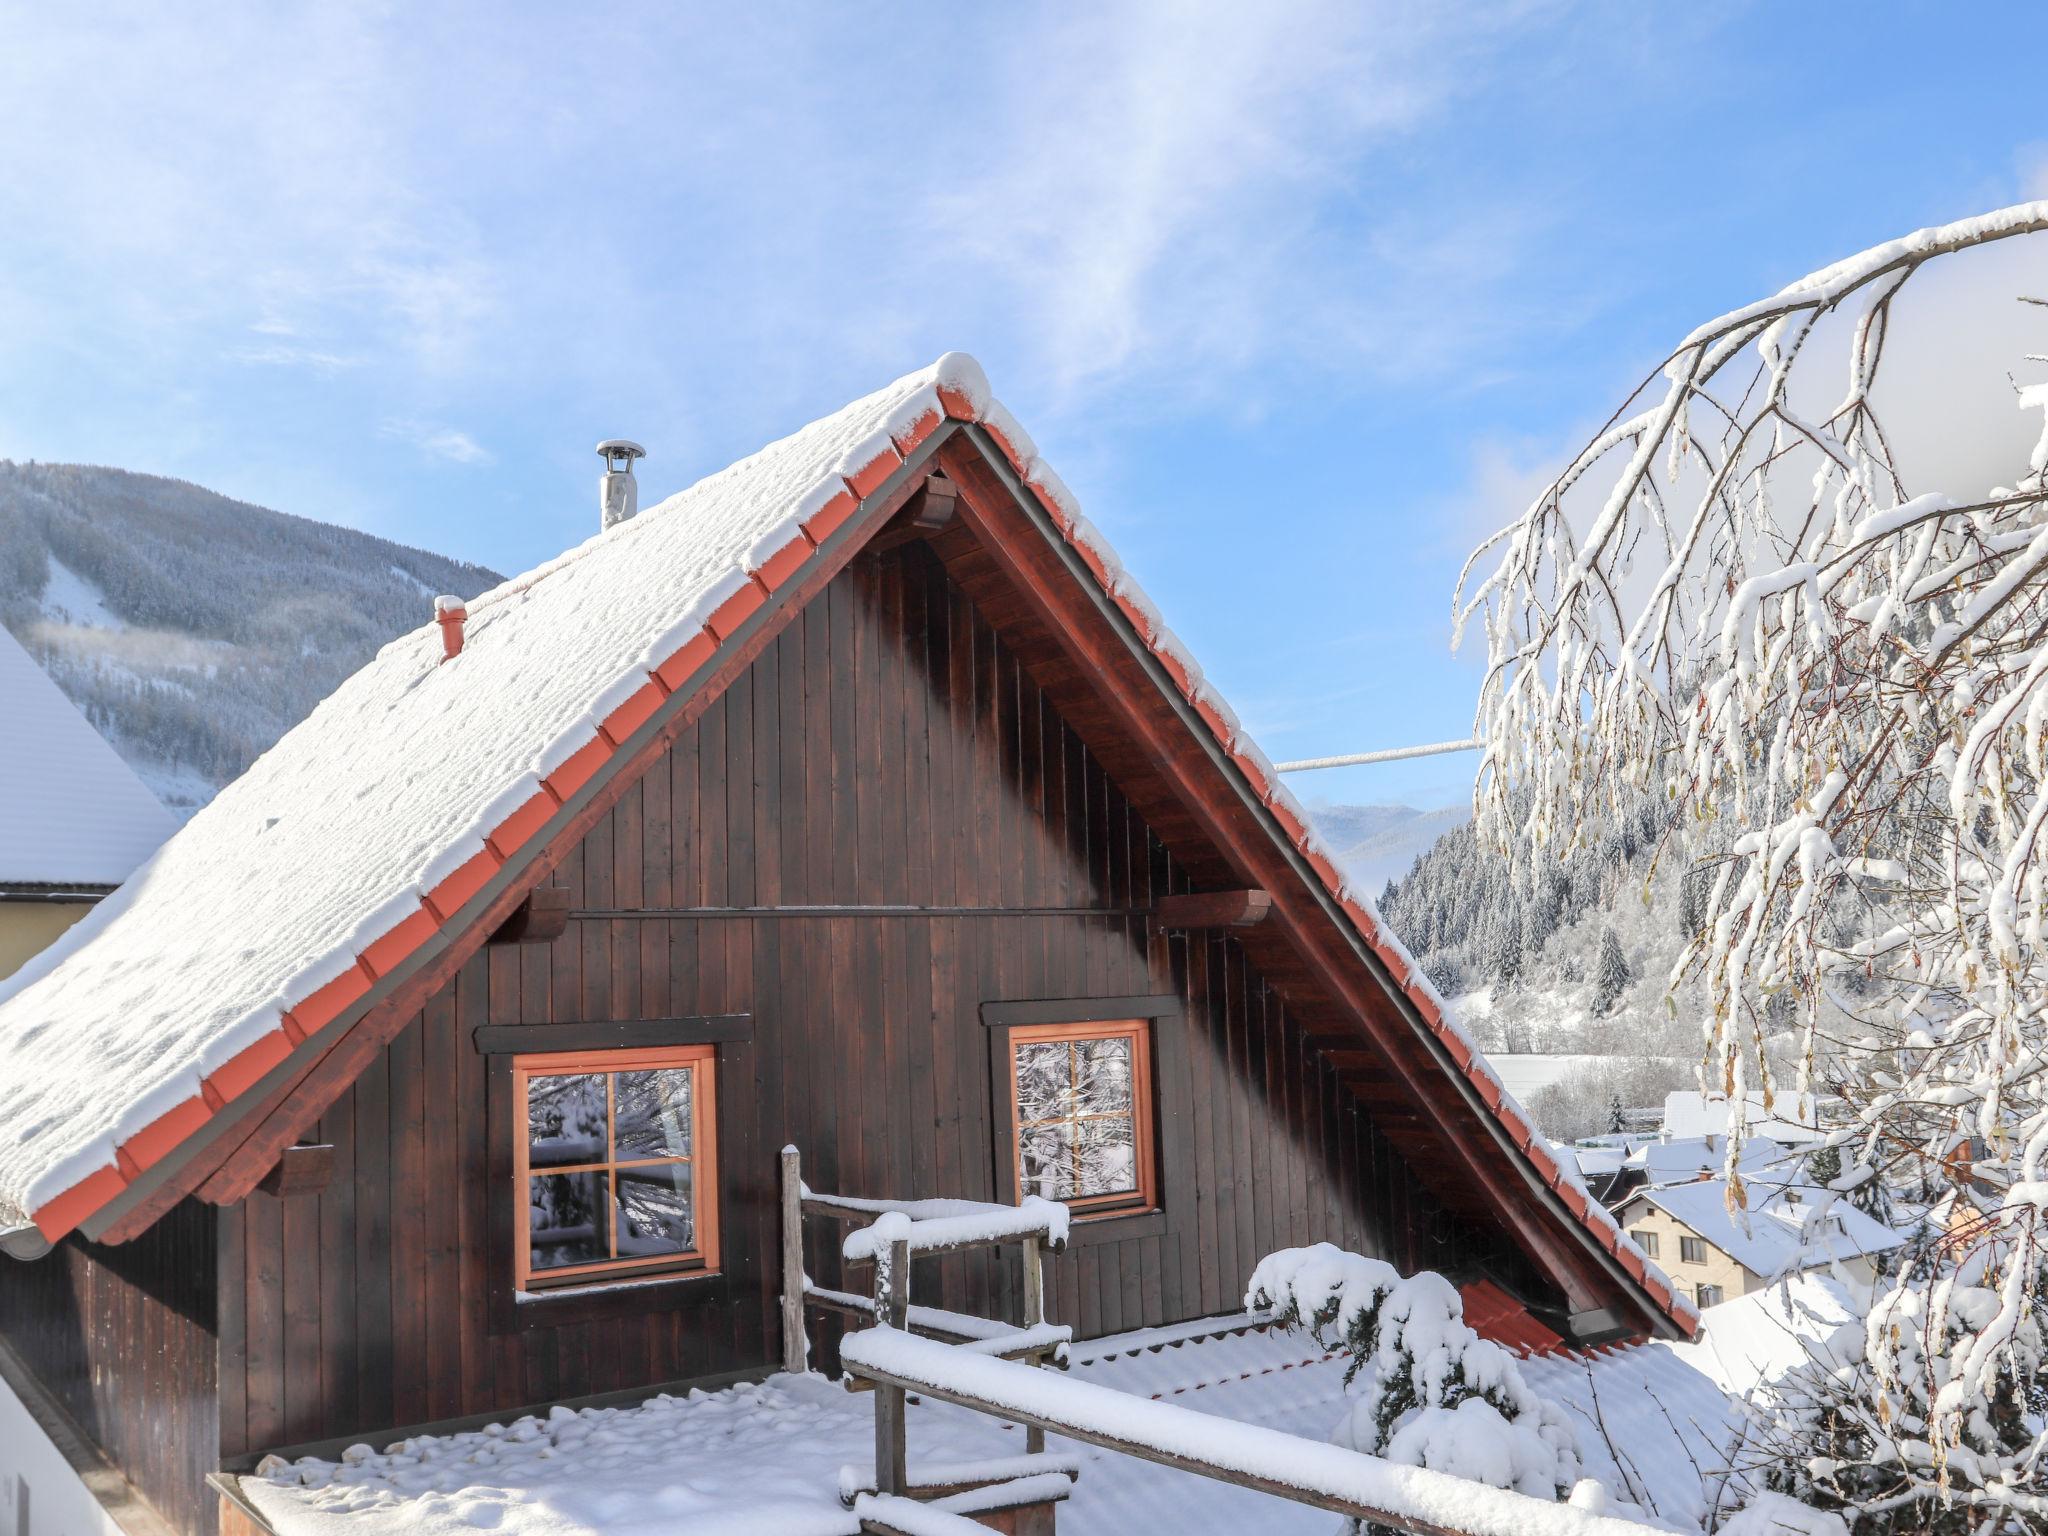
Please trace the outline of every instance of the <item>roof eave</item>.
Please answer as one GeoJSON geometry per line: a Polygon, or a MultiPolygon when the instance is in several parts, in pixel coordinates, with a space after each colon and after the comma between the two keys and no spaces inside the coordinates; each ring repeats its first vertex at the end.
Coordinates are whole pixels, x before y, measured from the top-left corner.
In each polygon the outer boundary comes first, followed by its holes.
{"type": "Polygon", "coordinates": [[[1269,804],[1167,672],[1164,665],[1018,475],[999,446],[979,423],[966,423],[960,432],[990,465],[1025,516],[1049,543],[1090,601],[1146,673],[1245,809],[1252,814],[1313,900],[1384,993],[1496,1145],[1504,1153],[1541,1209],[1565,1229],[1616,1285],[1639,1306],[1657,1332],[1674,1340],[1691,1337],[1675,1316],[1605,1248],[1548,1184],[1456,1063],[1386,963],[1282,825],[1269,804]]]}

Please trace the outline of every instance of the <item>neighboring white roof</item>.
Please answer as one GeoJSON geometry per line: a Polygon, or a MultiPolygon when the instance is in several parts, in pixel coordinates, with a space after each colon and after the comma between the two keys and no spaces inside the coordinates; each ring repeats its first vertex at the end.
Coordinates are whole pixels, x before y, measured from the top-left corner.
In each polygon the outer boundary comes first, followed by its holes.
{"type": "Polygon", "coordinates": [[[1672,1352],[1715,1382],[1734,1398],[1755,1400],[1791,1370],[1816,1357],[1833,1366],[1860,1360],[1869,1289],[1817,1267],[1705,1310],[1696,1340],[1671,1346],[1672,1352]]]}
{"type": "MultiPolygon", "coordinates": [[[[1799,1144],[1819,1139],[1822,1134],[1817,1126],[1815,1100],[1812,1094],[1774,1093],[1769,1111],[1759,1090],[1743,1094],[1743,1119],[1749,1134],[1769,1137],[1784,1144],[1799,1144]]],[[[1670,1137],[1726,1136],[1730,1130],[1731,1102],[1726,1095],[1704,1095],[1696,1091],[1675,1091],[1666,1095],[1663,1128],[1670,1137]]]]}
{"type": "Polygon", "coordinates": [[[1742,1222],[1727,1209],[1727,1181],[1713,1179],[1640,1191],[1621,1207],[1626,1215],[1645,1203],[1656,1207],[1764,1280],[1844,1259],[1888,1251],[1903,1244],[1905,1238],[1844,1200],[1812,1188],[1788,1190],[1762,1183],[1744,1185],[1747,1220],[1742,1222]]]}
{"type": "Polygon", "coordinates": [[[1614,1147],[1557,1144],[1552,1146],[1558,1156],[1574,1158],[1582,1176],[1589,1178],[1617,1173],[1623,1167],[1627,1154],[1622,1148],[1614,1147]]]}
{"type": "Polygon", "coordinates": [[[119,885],[177,828],[174,819],[11,634],[0,628],[0,828],[0,885],[119,885]]]}
{"type": "MultiPolygon", "coordinates": [[[[1686,1183],[1722,1175],[1726,1169],[1728,1143],[1725,1135],[1715,1135],[1646,1143],[1627,1154],[1624,1167],[1644,1174],[1644,1182],[1653,1187],[1686,1183]]],[[[1736,1169],[1747,1180],[1775,1170],[1780,1184],[1796,1181],[1804,1164],[1802,1155],[1765,1136],[1755,1136],[1743,1142],[1736,1169]]]]}

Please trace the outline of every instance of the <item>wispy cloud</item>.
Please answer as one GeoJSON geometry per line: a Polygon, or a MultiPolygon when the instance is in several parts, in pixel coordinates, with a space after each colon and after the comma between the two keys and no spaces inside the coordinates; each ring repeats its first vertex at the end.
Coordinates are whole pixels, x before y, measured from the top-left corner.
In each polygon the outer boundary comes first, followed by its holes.
{"type": "Polygon", "coordinates": [[[231,361],[252,366],[304,368],[323,374],[331,374],[361,366],[365,359],[359,354],[345,354],[309,347],[279,342],[237,347],[229,350],[226,355],[231,361]]]}
{"type": "Polygon", "coordinates": [[[378,425],[380,436],[409,444],[427,456],[466,466],[489,465],[496,462],[495,456],[467,433],[458,429],[412,418],[387,418],[378,425]]]}
{"type": "Polygon", "coordinates": [[[1482,209],[1404,206],[1381,237],[1346,236],[1331,225],[1338,211],[1369,211],[1377,170],[1472,85],[1474,55],[1502,46],[1520,7],[1488,6],[1485,14],[1307,0],[1256,6],[1158,4],[1082,12],[1007,61],[1006,81],[975,133],[975,173],[945,180],[925,205],[934,248],[973,282],[991,282],[1008,296],[1054,386],[1071,394],[1134,372],[1170,379],[1231,378],[1282,355],[1348,367],[1376,357],[1390,367],[1413,364],[1421,350],[1443,349],[1457,318],[1456,298],[1500,277],[1527,209],[1501,199],[1482,209]],[[1440,323],[1416,328],[1405,321],[1428,282],[1440,323]]]}

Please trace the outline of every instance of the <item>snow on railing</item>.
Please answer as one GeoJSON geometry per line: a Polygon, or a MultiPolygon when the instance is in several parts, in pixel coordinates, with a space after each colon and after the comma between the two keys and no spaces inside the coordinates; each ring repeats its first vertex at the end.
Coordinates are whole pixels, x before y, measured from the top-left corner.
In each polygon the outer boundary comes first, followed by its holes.
{"type": "MultiPolygon", "coordinates": [[[[1007,1363],[1065,1368],[1073,1329],[1046,1321],[1044,1305],[1043,1253],[1065,1247],[1070,1211],[1062,1204],[1030,1196],[1017,1206],[953,1199],[888,1200],[819,1194],[803,1183],[799,1151],[792,1145],[782,1150],[783,1316],[786,1369],[802,1371],[809,1356],[803,1309],[809,1305],[867,1319],[881,1329],[931,1334],[949,1346],[1007,1363]],[[1016,1246],[1022,1262],[1021,1319],[1016,1324],[911,1304],[909,1289],[912,1258],[985,1246],[1016,1246]],[[807,1215],[864,1221],[840,1244],[845,1261],[874,1265],[873,1298],[814,1285],[803,1271],[801,1221],[807,1215]]],[[[1046,1456],[1043,1430],[1028,1428],[1025,1456],[994,1470],[984,1468],[961,1488],[944,1481],[935,1486],[913,1479],[908,1469],[904,1391],[876,1383],[876,1458],[874,1479],[861,1483],[851,1468],[842,1472],[842,1499],[861,1504],[864,1529],[915,1532],[957,1530],[961,1518],[942,1509],[954,1495],[1059,1486],[1059,1493],[1017,1500],[1022,1503],[1050,1503],[1078,1473],[1078,1465],[1046,1456]]],[[[848,1378],[850,1388],[871,1385],[848,1378]]],[[[950,1477],[967,1478],[957,1467],[950,1477]]]]}
{"type": "Polygon", "coordinates": [[[884,1209],[869,1226],[848,1234],[841,1248],[847,1262],[873,1262],[894,1234],[901,1232],[913,1254],[930,1254],[1035,1237],[1055,1250],[1065,1247],[1069,1228],[1069,1207],[1037,1196],[1028,1196],[1017,1206],[956,1201],[907,1202],[884,1209]],[[913,1215],[918,1207],[951,1207],[945,1214],[913,1215]]]}
{"type": "Polygon", "coordinates": [[[1420,1536],[1651,1536],[1652,1527],[1422,1468],[1400,1465],[1336,1446],[1130,1394],[1067,1376],[1031,1369],[915,1336],[901,1329],[879,1326],[846,1336],[840,1355],[849,1372],[889,1391],[912,1392],[1108,1449],[1420,1536]]]}

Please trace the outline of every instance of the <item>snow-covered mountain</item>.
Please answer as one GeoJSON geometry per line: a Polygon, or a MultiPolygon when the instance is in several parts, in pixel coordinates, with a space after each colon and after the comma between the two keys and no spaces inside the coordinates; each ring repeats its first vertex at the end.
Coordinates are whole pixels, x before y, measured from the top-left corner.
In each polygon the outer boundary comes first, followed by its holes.
{"type": "Polygon", "coordinates": [[[1399,879],[1447,833],[1470,820],[1470,808],[1464,805],[1423,811],[1404,805],[1359,805],[1310,802],[1308,810],[1318,830],[1331,845],[1346,873],[1375,894],[1389,881],[1399,879]]]}
{"type": "Polygon", "coordinates": [[[436,593],[476,594],[502,579],[488,570],[358,532],[241,503],[185,482],[100,467],[0,462],[0,620],[175,814],[189,816],[389,639],[424,622],[436,593]]]}

